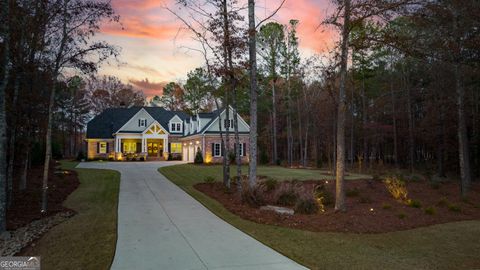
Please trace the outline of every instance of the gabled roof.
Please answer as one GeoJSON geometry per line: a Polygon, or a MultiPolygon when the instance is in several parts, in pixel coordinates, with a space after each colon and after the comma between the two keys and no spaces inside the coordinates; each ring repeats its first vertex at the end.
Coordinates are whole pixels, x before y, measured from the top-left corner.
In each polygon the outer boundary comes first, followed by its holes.
{"type": "Polygon", "coordinates": [[[133,107],[129,108],[110,108],[105,110],[100,114],[93,118],[87,125],[87,138],[113,138],[113,134],[121,128],[139,111],[143,108],[163,127],[168,127],[169,120],[176,115],[183,120],[189,118],[189,115],[180,111],[170,111],[160,107],[133,107]]]}

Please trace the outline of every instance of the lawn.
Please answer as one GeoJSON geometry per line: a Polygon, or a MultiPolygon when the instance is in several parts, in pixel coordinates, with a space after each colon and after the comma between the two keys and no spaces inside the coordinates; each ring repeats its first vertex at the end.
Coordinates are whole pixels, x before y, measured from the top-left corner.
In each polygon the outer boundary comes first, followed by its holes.
{"type": "Polygon", "coordinates": [[[77,163],[73,162],[62,162],[62,168],[75,170],[79,173],[80,186],[67,199],[63,205],[76,211],[76,215],[55,227],[47,233],[36,243],[35,247],[30,248],[24,256],[41,256],[42,264],[42,269],[109,269],[114,256],[117,230],[117,211],[120,176],[118,172],[106,170],[82,169],[74,169],[77,163]]]}
{"type": "MultiPolygon", "coordinates": [[[[215,166],[178,165],[160,168],[159,171],[221,218],[267,245],[296,261],[312,269],[471,269],[480,268],[480,242],[472,239],[480,239],[480,221],[467,221],[443,224],[411,230],[377,234],[361,234],[310,232],[281,227],[259,224],[244,220],[228,211],[219,203],[195,189],[193,185],[203,181],[204,177],[209,175],[221,180],[221,167],[215,166]]],[[[268,167],[259,167],[259,174],[273,177],[278,175],[283,179],[291,179],[295,178],[308,179],[319,171],[268,167]]]]}

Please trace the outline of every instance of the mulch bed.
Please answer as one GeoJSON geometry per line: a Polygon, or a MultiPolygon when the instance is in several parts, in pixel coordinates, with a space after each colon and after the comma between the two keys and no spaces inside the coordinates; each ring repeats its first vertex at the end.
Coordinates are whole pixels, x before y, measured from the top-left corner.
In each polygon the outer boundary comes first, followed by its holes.
{"type": "Polygon", "coordinates": [[[50,167],[48,198],[48,211],[45,215],[41,213],[42,182],[43,170],[43,166],[34,166],[28,171],[27,186],[27,190],[20,192],[17,187],[18,183],[14,182],[14,200],[11,207],[7,211],[7,231],[15,230],[28,224],[35,220],[55,215],[61,212],[75,212],[67,208],[62,205],[65,200],[80,184],[77,173],[74,171],[60,170],[59,165],[53,161],[50,167]],[[65,172],[61,174],[58,172],[65,172]]]}
{"type": "MultiPolygon", "coordinates": [[[[354,192],[347,192],[346,202],[347,212],[335,212],[333,204],[325,206],[325,212],[309,215],[300,214],[284,215],[252,207],[242,201],[240,194],[227,192],[220,182],[195,184],[195,188],[218,201],[231,212],[243,218],[257,223],[273,225],[312,231],[346,232],[361,233],[378,233],[410,229],[420,227],[456,221],[480,219],[480,183],[473,183],[468,201],[461,199],[458,183],[448,182],[433,186],[428,181],[407,182],[408,198],[419,202],[421,206],[417,208],[396,201],[388,191],[382,181],[366,180],[355,180],[345,182],[347,191],[358,190],[354,192]],[[433,208],[433,214],[428,212],[427,208],[433,208]]],[[[311,190],[318,184],[324,184],[327,191],[334,195],[335,183],[334,179],[326,181],[306,181],[300,182],[304,189],[311,190]]],[[[272,190],[264,195],[267,204],[276,205],[272,190]]]]}

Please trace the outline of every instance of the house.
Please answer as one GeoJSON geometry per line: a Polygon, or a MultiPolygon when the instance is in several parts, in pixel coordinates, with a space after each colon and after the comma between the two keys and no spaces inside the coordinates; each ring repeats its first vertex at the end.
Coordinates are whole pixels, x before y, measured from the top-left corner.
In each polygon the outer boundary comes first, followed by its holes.
{"type": "MultiPolygon", "coordinates": [[[[220,127],[225,137],[226,128],[229,124],[230,140],[230,149],[236,149],[233,130],[233,110],[230,106],[229,119],[226,119],[226,109],[221,109],[208,113],[199,113],[193,116],[181,111],[170,111],[160,107],[131,107],[129,108],[113,108],[107,109],[92,119],[87,125],[87,131],[86,138],[88,159],[113,159],[118,160],[134,158],[139,158],[165,160],[169,158],[193,162],[197,151],[201,153],[205,163],[221,163],[223,158],[221,143],[220,127]]],[[[240,152],[243,162],[248,162],[248,142],[249,126],[238,114],[238,123],[240,138],[240,152]]]]}

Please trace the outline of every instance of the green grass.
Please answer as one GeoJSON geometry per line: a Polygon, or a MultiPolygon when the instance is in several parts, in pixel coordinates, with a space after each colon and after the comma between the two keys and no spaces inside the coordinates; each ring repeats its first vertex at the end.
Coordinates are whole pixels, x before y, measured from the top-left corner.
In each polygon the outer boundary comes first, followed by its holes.
{"type": "MultiPolygon", "coordinates": [[[[323,170],[307,169],[293,169],[275,166],[259,166],[257,174],[263,176],[268,176],[276,179],[280,181],[287,180],[313,180],[334,179],[334,176],[328,174],[328,172],[323,170]]],[[[219,180],[222,178],[222,165],[209,165],[201,166],[190,164],[186,164],[184,165],[180,165],[191,170],[195,170],[198,168],[202,168],[196,171],[199,178],[203,180],[204,178],[209,176],[219,180]]],[[[350,174],[346,178],[347,180],[364,179],[368,179],[372,177],[368,175],[356,174],[350,174]]],[[[231,174],[232,176],[236,175],[236,166],[231,165],[231,174]]],[[[247,173],[247,169],[245,166],[242,171],[243,175],[247,173]]]]}
{"type": "Polygon", "coordinates": [[[118,172],[107,170],[81,169],[74,169],[77,163],[73,162],[62,162],[62,169],[73,169],[78,172],[81,185],[67,199],[63,205],[78,212],[75,216],[53,228],[40,239],[29,255],[41,256],[42,264],[42,269],[109,269],[114,255],[117,235],[117,211],[120,176],[118,172]]]}
{"type": "MultiPolygon", "coordinates": [[[[480,241],[472,241],[472,239],[480,239],[480,221],[466,221],[438,225],[411,230],[378,234],[359,234],[311,232],[281,227],[259,224],[244,220],[225,209],[221,204],[193,188],[193,184],[201,182],[204,177],[211,175],[220,179],[220,174],[214,167],[187,165],[178,165],[169,167],[162,167],[159,171],[221,218],[260,241],[296,261],[312,269],[471,269],[480,268],[480,241]]],[[[259,174],[275,177],[281,175],[283,179],[295,178],[299,175],[311,175],[315,171],[286,169],[271,167],[259,167],[259,174]]]]}

